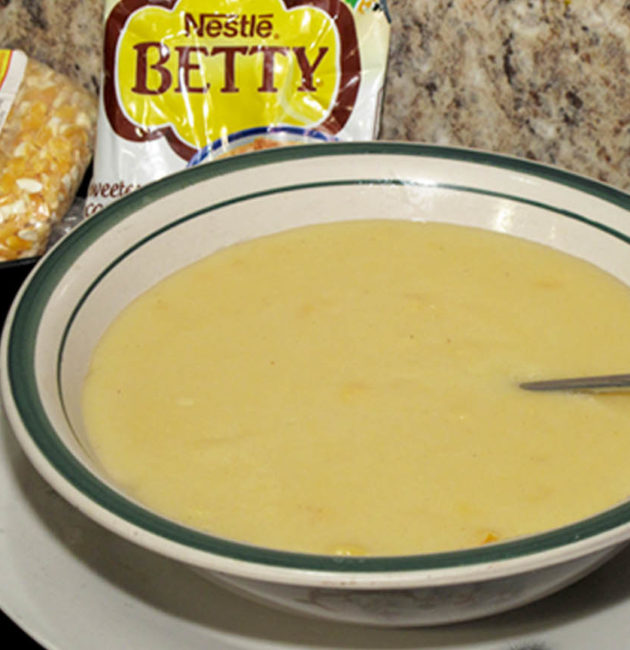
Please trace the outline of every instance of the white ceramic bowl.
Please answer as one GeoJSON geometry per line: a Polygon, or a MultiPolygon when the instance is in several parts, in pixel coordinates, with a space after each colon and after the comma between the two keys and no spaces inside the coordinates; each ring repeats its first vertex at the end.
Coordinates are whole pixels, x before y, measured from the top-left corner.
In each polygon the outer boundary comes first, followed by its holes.
{"type": "Polygon", "coordinates": [[[612,555],[630,538],[630,502],[575,524],[542,534],[458,552],[387,558],[342,558],[281,552],[237,543],[183,527],[146,510],[100,476],[85,446],[80,406],[81,386],[94,345],[113,318],[134,298],[168,274],[230,243],[305,224],[346,219],[384,218],[445,221],[512,233],[583,257],[630,284],[630,196],[602,184],[530,162],[476,152],[415,145],[364,143],[291,147],[215,162],[180,173],[128,195],[76,229],[43,259],[30,276],[10,314],[2,338],[2,395],[5,409],[19,441],[34,465],[56,490],[88,516],[136,544],[175,559],[249,595],[286,608],[326,618],[378,625],[422,625],[454,622],[499,612],[534,600],[571,583],[612,555]]]}

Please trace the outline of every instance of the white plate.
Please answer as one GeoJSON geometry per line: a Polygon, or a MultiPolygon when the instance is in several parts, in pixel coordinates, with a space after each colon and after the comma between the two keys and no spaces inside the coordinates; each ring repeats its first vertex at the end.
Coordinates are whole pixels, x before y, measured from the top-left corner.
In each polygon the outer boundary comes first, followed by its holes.
{"type": "Polygon", "coordinates": [[[438,628],[395,630],[364,628],[316,621],[268,609],[219,588],[172,561],[140,549],[94,524],[56,495],[36,473],[19,448],[2,413],[0,417],[0,608],[49,650],[109,650],[113,648],[163,650],[251,650],[342,649],[547,650],[622,650],[630,637],[630,548],[576,585],[535,604],[507,614],[468,624],[438,628]]]}

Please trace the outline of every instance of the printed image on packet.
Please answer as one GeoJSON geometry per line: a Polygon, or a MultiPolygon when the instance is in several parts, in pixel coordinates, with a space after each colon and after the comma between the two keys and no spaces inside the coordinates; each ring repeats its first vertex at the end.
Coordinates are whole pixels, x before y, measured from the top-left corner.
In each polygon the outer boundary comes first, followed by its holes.
{"type": "Polygon", "coordinates": [[[390,23],[385,0],[106,0],[104,15],[104,63],[93,174],[84,211],[88,217],[115,200],[145,184],[185,168],[219,158],[272,147],[330,141],[371,140],[377,136],[389,44],[390,23]]]}

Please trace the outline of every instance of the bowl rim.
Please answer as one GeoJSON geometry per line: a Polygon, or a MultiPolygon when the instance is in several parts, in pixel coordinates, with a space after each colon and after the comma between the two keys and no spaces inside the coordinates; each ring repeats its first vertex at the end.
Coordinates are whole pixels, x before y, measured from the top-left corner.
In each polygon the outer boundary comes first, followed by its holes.
{"type": "MultiPolygon", "coordinates": [[[[476,548],[418,555],[373,557],[337,557],[266,549],[217,537],[185,527],[151,512],[108,487],[77,461],[58,439],[40,401],[35,381],[34,347],[39,319],[54,287],[80,251],[114,225],[132,216],[135,210],[191,184],[272,163],[331,156],[368,155],[418,156],[479,164],[516,172],[580,190],[630,212],[630,194],[583,176],[524,159],[476,150],[409,143],[370,142],[366,143],[330,143],[275,149],[219,160],[183,171],[145,186],[103,209],[96,218],[85,221],[47,253],[37,264],[22,287],[6,321],[2,337],[0,377],[4,407],[17,438],[34,465],[57,490],[84,513],[124,537],[166,555],[201,567],[275,581],[309,585],[316,578],[365,588],[397,584],[443,584],[517,573],[573,559],[624,541],[630,536],[630,501],[573,524],[549,531],[476,548]]],[[[574,215],[630,244],[630,237],[602,224],[574,215]]],[[[553,206],[555,212],[567,212],[553,206]]]]}

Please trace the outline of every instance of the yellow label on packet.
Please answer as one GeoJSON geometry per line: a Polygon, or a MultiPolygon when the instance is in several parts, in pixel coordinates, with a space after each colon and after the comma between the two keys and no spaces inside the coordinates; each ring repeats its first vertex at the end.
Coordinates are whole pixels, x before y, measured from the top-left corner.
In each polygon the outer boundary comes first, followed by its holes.
{"type": "Polygon", "coordinates": [[[23,51],[18,50],[0,49],[0,131],[1,131],[14,101],[23,78],[26,66],[27,58],[23,51]]]}
{"type": "Polygon", "coordinates": [[[118,95],[121,107],[131,122],[144,129],[171,126],[179,138],[192,147],[199,148],[219,137],[223,128],[231,132],[279,122],[290,125],[307,126],[321,123],[330,112],[337,88],[338,44],[332,17],[315,7],[301,6],[286,12],[280,0],[247,0],[239,2],[236,10],[234,0],[220,0],[211,4],[197,0],[181,0],[174,11],[163,7],[147,6],[130,17],[118,43],[117,69],[118,95]]]}
{"type": "Polygon", "coordinates": [[[121,0],[111,8],[105,26],[105,108],[112,127],[123,139],[142,141],[165,137],[175,153],[187,160],[219,137],[267,125],[318,129],[333,136],[345,126],[355,105],[361,81],[361,59],[352,5],[340,0],[217,0],[211,3],[203,0],[121,0]]]}
{"type": "Polygon", "coordinates": [[[7,75],[8,70],[11,59],[12,51],[10,50],[0,50],[0,88],[2,88],[3,83],[7,75]]]}

